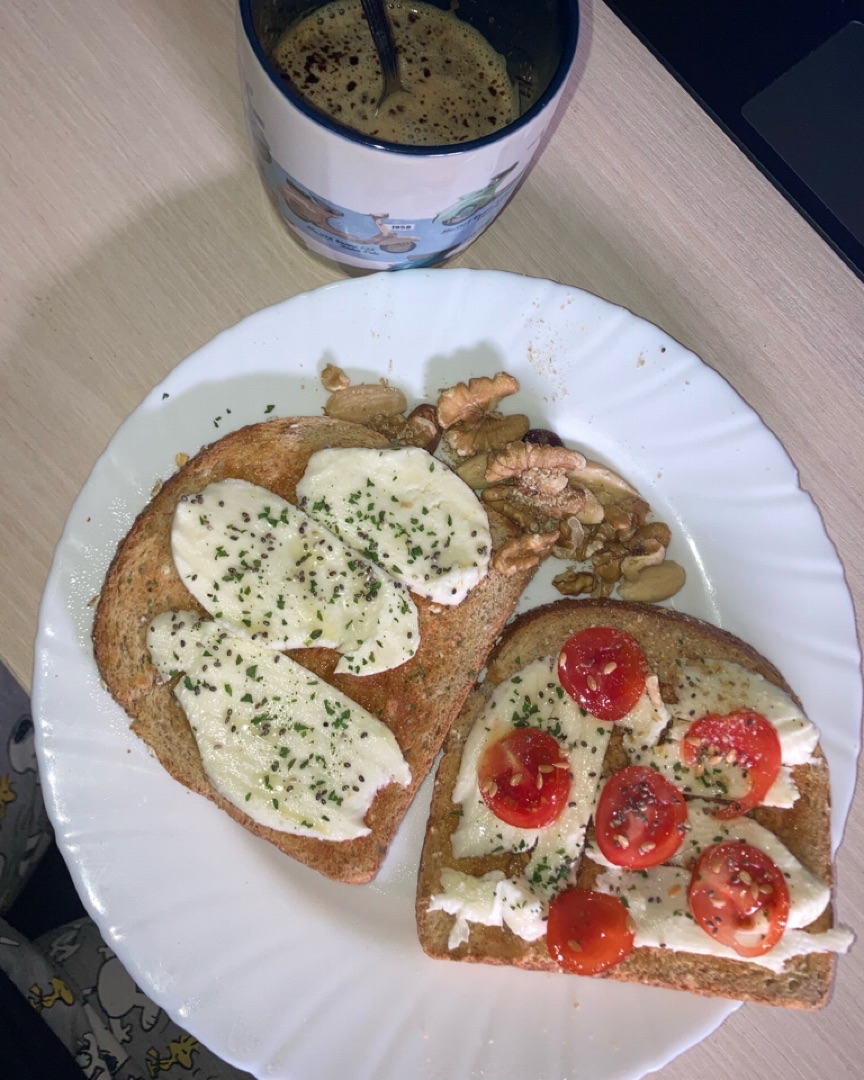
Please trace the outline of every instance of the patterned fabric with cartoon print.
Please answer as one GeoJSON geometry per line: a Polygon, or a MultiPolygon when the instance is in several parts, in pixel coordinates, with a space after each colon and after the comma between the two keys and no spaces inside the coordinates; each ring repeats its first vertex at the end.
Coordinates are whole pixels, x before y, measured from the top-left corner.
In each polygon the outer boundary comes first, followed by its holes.
{"type": "MultiPolygon", "coordinates": [[[[166,1016],[136,985],[89,918],[80,918],[56,927],[31,940],[5,919],[50,845],[53,837],[42,798],[33,742],[33,725],[24,695],[0,667],[0,970],[69,1053],[84,1078],[100,1080],[242,1080],[250,1075],[223,1062],[166,1016]]],[[[21,1057],[7,1052],[10,1031],[4,1030],[0,1043],[0,1075],[13,1079],[40,1075],[31,1064],[27,1073],[21,1057]]],[[[32,1043],[31,1026],[23,1036],[21,1026],[12,1024],[11,1031],[32,1043]]],[[[46,1042],[55,1043],[46,1029],[46,1042]]]]}

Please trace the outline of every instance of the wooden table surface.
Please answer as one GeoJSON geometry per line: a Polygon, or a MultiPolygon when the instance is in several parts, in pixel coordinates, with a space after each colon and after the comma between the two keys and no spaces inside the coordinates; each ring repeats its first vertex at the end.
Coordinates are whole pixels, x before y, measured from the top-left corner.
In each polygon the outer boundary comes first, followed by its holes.
{"type": "MultiPolygon", "coordinates": [[[[6,571],[0,597],[0,659],[29,687],[39,599],[69,507],[109,438],[151,387],[187,354],[238,319],[273,302],[343,277],[340,271],[305,254],[278,226],[257,180],[248,150],[235,68],[232,0],[9,0],[0,11],[0,131],[2,287],[0,291],[0,547],[6,571]]],[[[585,0],[577,73],[569,87],[553,137],[521,190],[496,224],[453,265],[508,270],[583,287],[658,323],[727,378],[786,445],[842,559],[860,621],[864,595],[864,483],[864,285],[598,0],[585,0]]],[[[797,1014],[757,1007],[739,1009],[715,1034],[661,1071],[664,1080],[700,1075],[838,1079],[860,1075],[864,955],[860,945],[839,962],[833,1000],[820,1014],[797,1014]]],[[[839,919],[854,926],[864,908],[864,804],[860,783],[837,862],[839,919]]]]}

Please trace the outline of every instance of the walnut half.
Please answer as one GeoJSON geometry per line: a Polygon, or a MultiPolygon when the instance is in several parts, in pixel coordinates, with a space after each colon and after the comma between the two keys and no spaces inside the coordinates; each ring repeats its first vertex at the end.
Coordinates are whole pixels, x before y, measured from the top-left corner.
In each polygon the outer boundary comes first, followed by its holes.
{"type": "Polygon", "coordinates": [[[587,492],[583,489],[569,485],[568,473],[586,460],[580,453],[558,446],[547,446],[518,441],[510,443],[499,451],[489,455],[485,476],[489,486],[482,491],[481,498],[511,520],[534,533],[559,530],[561,521],[581,516],[586,507],[587,492]]]}
{"type": "Polygon", "coordinates": [[[504,397],[514,394],[520,389],[515,378],[501,371],[496,376],[472,378],[467,383],[461,382],[441,393],[437,406],[438,421],[445,432],[445,441],[450,450],[459,458],[466,458],[503,447],[509,442],[521,439],[531,426],[528,417],[521,414],[504,415],[497,411],[497,406],[504,397]]]}
{"type": "Polygon", "coordinates": [[[513,441],[491,456],[487,464],[486,480],[491,483],[507,479],[518,479],[530,472],[550,474],[558,474],[561,481],[559,489],[568,483],[568,472],[581,470],[585,463],[585,457],[577,451],[570,450],[562,446],[549,446],[519,441],[513,441]]]}
{"type": "Polygon", "coordinates": [[[507,540],[493,556],[492,565],[495,570],[505,576],[510,576],[520,571],[538,566],[543,559],[549,554],[558,537],[557,532],[538,534],[526,534],[507,540]]]}
{"type": "Polygon", "coordinates": [[[515,393],[520,389],[519,381],[503,371],[492,377],[481,377],[471,378],[468,383],[460,382],[454,386],[441,392],[437,404],[439,422],[445,430],[457,423],[479,420],[486,414],[495,410],[502,399],[515,393]]]}

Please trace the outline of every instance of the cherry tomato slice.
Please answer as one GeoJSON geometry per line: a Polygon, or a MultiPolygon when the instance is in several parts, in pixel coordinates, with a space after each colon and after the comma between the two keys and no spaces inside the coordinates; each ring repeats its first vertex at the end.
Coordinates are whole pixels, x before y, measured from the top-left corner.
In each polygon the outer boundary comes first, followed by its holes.
{"type": "Polygon", "coordinates": [[[689,766],[703,766],[707,769],[723,761],[745,769],[750,787],[745,795],[716,811],[714,816],[721,819],[734,818],[761,804],[779,773],[782,761],[782,751],[779,737],[775,728],[762,714],[749,709],[742,709],[727,715],[709,714],[694,721],[683,738],[681,749],[682,760],[689,766]]]}
{"type": "Polygon", "coordinates": [[[782,872],[768,855],[750,844],[736,841],[728,841],[706,849],[695,865],[688,890],[689,907],[694,918],[703,930],[719,942],[732,948],[742,957],[755,957],[768,952],[782,937],[788,918],[790,903],[788,886],[782,872]]]}
{"type": "Polygon", "coordinates": [[[547,948],[553,957],[564,970],[574,974],[595,975],[617,965],[632,951],[634,936],[630,917],[622,901],[617,897],[589,890],[569,889],[557,895],[550,905],[547,929],[547,948]]]}
{"type": "Polygon", "coordinates": [[[566,692],[581,706],[594,716],[602,720],[613,721],[621,719],[635,706],[644,691],[647,672],[647,663],[640,647],[634,638],[625,631],[612,627],[589,627],[571,636],[565,643],[559,657],[559,679],[566,692]]]}
{"type": "Polygon", "coordinates": [[[536,728],[524,727],[514,729],[485,749],[478,764],[478,781],[481,794],[487,806],[502,821],[521,828],[538,828],[551,824],[560,816],[568,800],[571,782],[567,755],[557,740],[549,733],[536,728]]]}
{"type": "Polygon", "coordinates": [[[595,812],[595,834],[600,851],[614,865],[638,870],[665,863],[682,845],[687,818],[687,807],[683,794],[667,779],[655,770],[644,766],[627,766],[612,774],[602,789],[595,812]]]}

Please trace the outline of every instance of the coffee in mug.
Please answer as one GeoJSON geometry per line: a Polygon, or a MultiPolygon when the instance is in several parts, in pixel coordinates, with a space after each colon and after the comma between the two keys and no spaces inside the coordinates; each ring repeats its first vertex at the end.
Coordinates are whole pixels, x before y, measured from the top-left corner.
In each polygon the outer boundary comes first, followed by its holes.
{"type": "Polygon", "coordinates": [[[401,55],[401,72],[409,92],[390,99],[375,117],[382,82],[371,37],[358,0],[238,0],[238,54],[248,126],[259,172],[272,206],[294,236],[311,252],[361,272],[440,264],[468,246],[501,212],[531,165],[558,106],[576,53],[579,19],[578,0],[461,0],[455,16],[449,0],[427,0],[422,5],[389,0],[388,12],[401,55]],[[304,36],[303,22],[326,32],[315,43],[304,36]]]}
{"type": "Polygon", "coordinates": [[[429,4],[397,0],[389,5],[389,19],[399,59],[400,76],[407,92],[398,93],[378,109],[383,75],[360,0],[332,0],[328,4],[290,26],[272,49],[271,58],[278,71],[309,104],[347,127],[380,141],[419,146],[437,146],[468,142],[498,132],[518,118],[518,99],[504,59],[475,28],[452,13],[429,4]]]}

